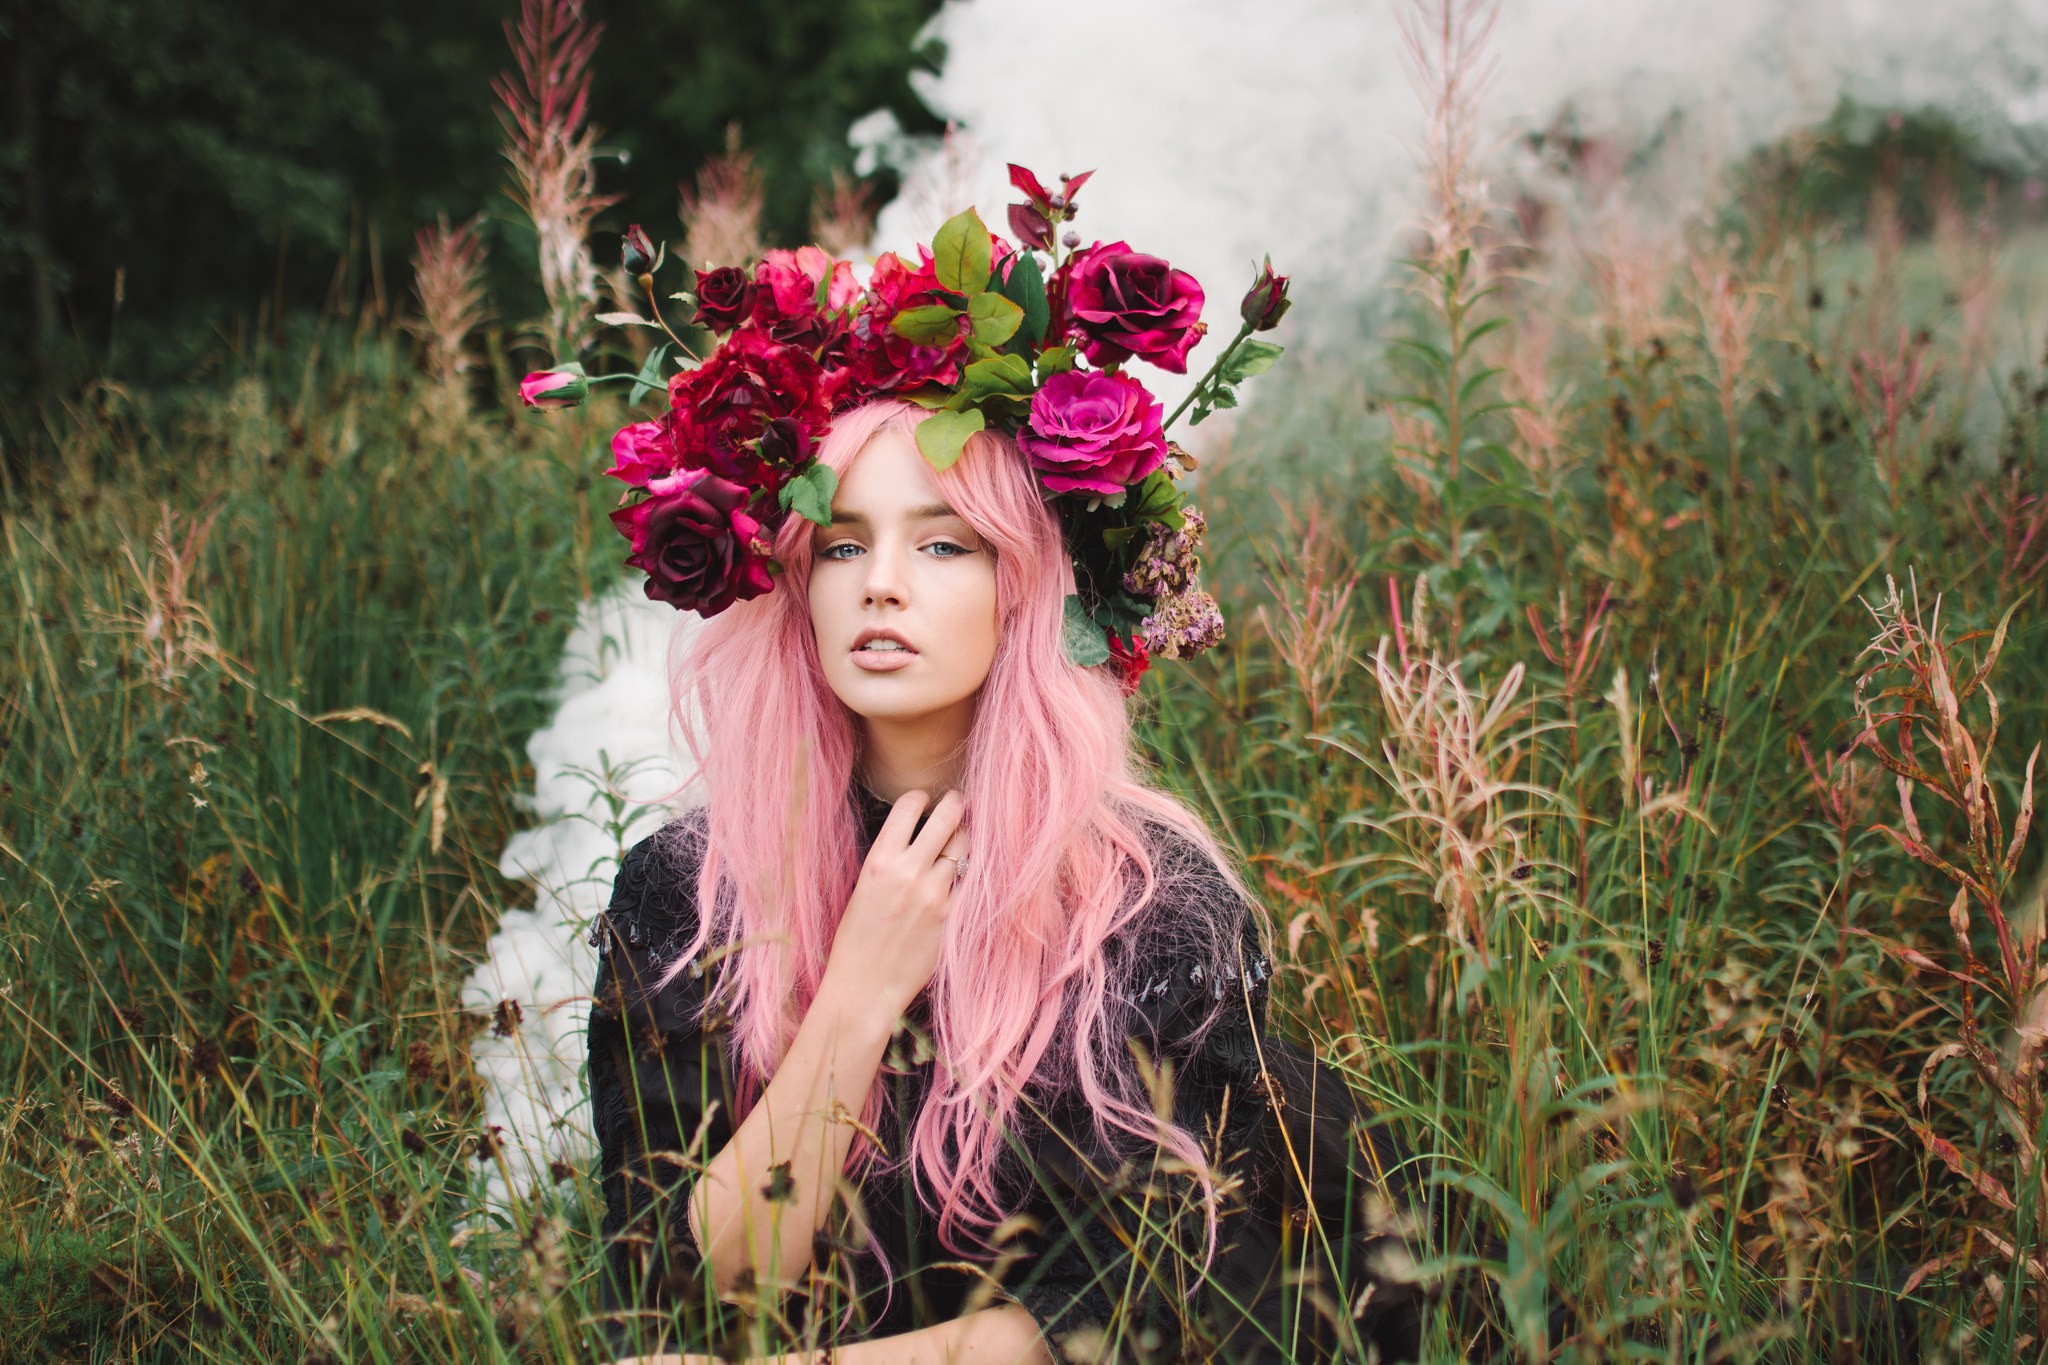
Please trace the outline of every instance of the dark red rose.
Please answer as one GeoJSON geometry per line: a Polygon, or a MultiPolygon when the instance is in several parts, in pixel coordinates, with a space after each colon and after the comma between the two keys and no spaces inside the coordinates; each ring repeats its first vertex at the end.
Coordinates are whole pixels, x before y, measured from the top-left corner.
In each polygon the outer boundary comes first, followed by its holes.
{"type": "Polygon", "coordinates": [[[697,322],[720,334],[732,331],[750,310],[754,287],[746,272],[736,267],[727,266],[708,271],[697,271],[697,322]]]}
{"type": "Polygon", "coordinates": [[[1076,256],[1065,268],[1065,313],[1084,338],[1084,354],[1097,365],[1115,364],[1136,356],[1174,373],[1186,373],[1186,355],[1207,328],[1200,320],[1205,295],[1193,276],[1157,257],[1134,252],[1122,241],[1096,245],[1076,256]]]}
{"type": "Polygon", "coordinates": [[[793,419],[815,438],[826,426],[830,416],[820,390],[821,372],[811,353],[799,347],[778,343],[756,328],[743,325],[698,368],[675,376],[670,382],[670,402],[675,421],[675,442],[680,463],[687,468],[708,468],[724,476],[751,483],[752,457],[743,453],[779,418],[793,419]]]}
{"type": "Polygon", "coordinates": [[[657,252],[640,224],[632,224],[624,237],[622,245],[622,264],[629,275],[637,277],[651,272],[657,252]]]}
{"type": "Polygon", "coordinates": [[[689,470],[651,484],[652,497],[609,514],[614,525],[632,543],[633,551],[625,562],[647,574],[645,593],[651,599],[710,617],[736,602],[760,596],[773,588],[759,522],[745,510],[750,490],[701,470],[689,470]]]}

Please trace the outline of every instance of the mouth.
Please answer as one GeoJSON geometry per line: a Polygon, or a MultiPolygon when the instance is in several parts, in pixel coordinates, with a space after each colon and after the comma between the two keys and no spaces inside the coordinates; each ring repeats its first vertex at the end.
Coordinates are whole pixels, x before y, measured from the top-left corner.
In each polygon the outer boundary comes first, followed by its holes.
{"type": "Polygon", "coordinates": [[[892,629],[870,626],[857,633],[851,655],[853,663],[864,671],[877,672],[897,671],[906,668],[919,657],[917,650],[897,632],[892,629]]]}

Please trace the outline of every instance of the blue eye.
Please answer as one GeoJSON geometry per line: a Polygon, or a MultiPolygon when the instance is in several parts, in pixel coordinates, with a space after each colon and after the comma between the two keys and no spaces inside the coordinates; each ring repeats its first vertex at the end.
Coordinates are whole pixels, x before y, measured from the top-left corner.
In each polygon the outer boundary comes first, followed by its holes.
{"type": "MultiPolygon", "coordinates": [[[[840,542],[818,552],[817,558],[831,560],[841,560],[849,558],[836,553],[841,550],[861,548],[854,542],[840,542]]],[[[938,541],[927,547],[929,549],[948,549],[957,553],[937,555],[938,558],[954,558],[974,553],[969,548],[948,541],[938,541]]]]}

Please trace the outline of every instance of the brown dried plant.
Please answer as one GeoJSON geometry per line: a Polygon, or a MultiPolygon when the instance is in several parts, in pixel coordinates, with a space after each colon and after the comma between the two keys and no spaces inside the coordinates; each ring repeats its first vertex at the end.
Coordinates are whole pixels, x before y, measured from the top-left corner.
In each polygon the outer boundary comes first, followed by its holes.
{"type": "Polygon", "coordinates": [[[506,137],[504,153],[513,170],[517,190],[509,191],[535,225],[540,279],[549,308],[544,330],[558,362],[578,356],[591,338],[591,315],[597,294],[597,271],[587,241],[595,215],[621,198],[596,191],[595,149],[598,130],[586,122],[591,73],[588,68],[604,26],[588,21],[581,0],[522,0],[520,23],[505,22],[505,32],[518,69],[495,76],[492,86],[504,107],[498,112],[506,137]]]}
{"type": "Polygon", "coordinates": [[[1508,897],[1543,895],[1525,872],[1532,859],[1529,826],[1556,801],[1552,791],[1514,778],[1537,735],[1555,724],[1526,723],[1527,702],[1517,702],[1526,670],[1516,662],[1490,690],[1468,685],[1457,666],[1432,653],[1404,658],[1384,636],[1369,665],[1385,718],[1378,763],[1366,760],[1384,784],[1390,805],[1385,815],[1361,821],[1393,845],[1386,859],[1411,871],[1423,883],[1442,917],[1447,938],[1486,961],[1494,955],[1495,912],[1508,897]]]}
{"type": "Polygon", "coordinates": [[[1283,570],[1266,574],[1277,611],[1271,616],[1263,603],[1256,609],[1256,619],[1287,667],[1306,706],[1308,731],[1319,731],[1349,659],[1347,645],[1351,635],[1351,602],[1358,580],[1341,561],[1341,549],[1330,524],[1324,520],[1321,506],[1311,506],[1303,519],[1297,520],[1290,508],[1281,507],[1289,536],[1275,558],[1283,570]]]}
{"type": "Polygon", "coordinates": [[[810,219],[812,239],[835,257],[852,258],[865,250],[873,235],[876,217],[875,186],[859,180],[844,170],[835,168],[827,184],[819,185],[814,194],[810,219]]]}
{"type": "Polygon", "coordinates": [[[421,341],[425,369],[435,386],[455,389],[472,361],[464,348],[468,337],[485,319],[485,296],[481,276],[487,250],[476,232],[481,214],[453,227],[443,213],[434,224],[417,230],[412,260],[415,293],[421,312],[402,324],[421,341]]]}
{"type": "Polygon", "coordinates": [[[738,123],[728,125],[726,151],[707,160],[697,172],[694,186],[680,185],[680,216],[686,230],[685,253],[691,264],[701,269],[751,265],[763,252],[762,218],[765,200],[765,182],[752,154],[742,148],[738,123]]]}
{"type": "Polygon", "coordinates": [[[1874,349],[1857,353],[1848,366],[1851,383],[1869,421],[1872,451],[1878,477],[1886,486],[1894,513],[1901,508],[1905,493],[1899,448],[1906,423],[1924,421],[1922,397],[1938,367],[1927,360],[1929,341],[1924,333],[1911,338],[1901,325],[1894,351],[1889,355],[1874,349]]]}
{"type": "MultiPolygon", "coordinates": [[[[1892,956],[1910,965],[1928,997],[1953,988],[1961,999],[1941,1001],[1957,1022],[1957,1037],[1933,1050],[1923,1064],[1918,1092],[1922,1120],[1913,1127],[1928,1152],[1969,1184],[1981,1202],[2013,1220],[2009,1232],[2038,1248],[2048,1230],[2048,1176],[2035,1140],[2043,1120],[2044,1052],[2048,1052],[2048,973],[2041,962],[2042,919],[2014,914],[2007,896],[2034,817],[2033,779],[2040,743],[2030,752],[2008,836],[1991,772],[2000,721],[1999,701],[1989,682],[2018,604],[2007,610],[1994,629],[1944,638],[1938,596],[1930,617],[1923,618],[1916,584],[1907,599],[1888,575],[1886,597],[1870,609],[1879,631],[1865,651],[1877,659],[1858,679],[1855,701],[1863,727],[1858,742],[1897,778],[1899,827],[1873,826],[1955,889],[1947,913],[1953,967],[1904,942],[1872,937],[1892,956]],[[1991,1098],[1995,1120],[2032,1191],[2013,1189],[1975,1155],[1938,1136],[1927,1117],[1929,1079],[1944,1062],[1961,1059],[1991,1098]],[[1923,789],[1960,814],[1966,828],[1961,849],[1924,833],[1914,808],[1915,793],[1923,789]],[[1980,994],[2004,1019],[2011,1037],[1994,1046],[1980,1017],[1980,994]],[[1987,928],[1994,947],[1990,962],[1978,957],[1977,942],[1987,928]],[[1964,646],[1987,640],[1980,658],[1963,659],[1964,646]],[[2017,1227],[2022,1205],[2029,1205],[2035,1229],[2017,1227]],[[1982,719],[1966,720],[1966,709],[1974,699],[1981,699],[1982,719]]],[[[2029,1257],[2037,1313],[2048,1322],[2048,1262],[2038,1252],[2029,1257]]],[[[2016,1257],[2015,1243],[1989,1228],[1978,1228],[1980,1240],[2016,1257]]],[[[1923,1267],[1918,1279],[1956,1258],[1943,1256],[1923,1267]]]]}
{"type": "Polygon", "coordinates": [[[233,676],[247,676],[218,646],[214,624],[196,592],[199,562],[221,507],[187,518],[181,529],[179,515],[166,504],[160,504],[160,522],[153,533],[146,563],[125,540],[121,547],[140,597],[140,605],[115,615],[114,624],[137,637],[137,649],[151,682],[165,691],[174,691],[195,665],[210,660],[226,666],[233,676]]]}
{"type": "Polygon", "coordinates": [[[1738,412],[1750,383],[1749,371],[1759,308],[1763,300],[1761,292],[1740,279],[1725,249],[1715,248],[1693,255],[1690,264],[1693,281],[1692,302],[1702,322],[1702,343],[1713,364],[1715,389],[1723,421],[1727,463],[1727,484],[1730,497],[1726,529],[1732,534],[1737,521],[1733,509],[1742,491],[1738,412]]]}
{"type": "Polygon", "coordinates": [[[1426,109],[1420,158],[1432,204],[1425,228],[1434,264],[1441,270],[1474,245],[1489,209],[1480,172],[1485,150],[1480,145],[1480,106],[1497,64],[1487,50],[1500,13],[1500,0],[1407,0],[1398,15],[1403,51],[1412,84],[1426,109]]]}

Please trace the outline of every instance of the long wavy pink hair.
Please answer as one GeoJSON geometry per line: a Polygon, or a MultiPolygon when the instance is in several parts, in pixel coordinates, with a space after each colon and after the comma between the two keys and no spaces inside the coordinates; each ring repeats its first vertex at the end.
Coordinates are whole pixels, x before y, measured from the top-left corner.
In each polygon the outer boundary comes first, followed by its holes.
{"type": "MultiPolygon", "coordinates": [[[[996,1167],[1021,1103],[1078,1089],[1095,1118],[1095,1138],[1113,1150],[1161,1143],[1197,1172],[1206,1208],[1205,1263],[1215,1249],[1215,1186],[1194,1134],[1156,1119],[1121,1028],[1128,1011],[1104,954],[1104,942],[1141,915],[1159,883],[1142,829],[1148,818],[1191,840],[1240,895],[1244,884],[1202,821],[1175,798],[1140,781],[1123,691],[1107,669],[1075,667],[1062,651],[1064,600],[1075,584],[1059,523],[1011,440],[982,432],[934,483],[995,553],[999,641],[968,743],[964,780],[972,848],[928,994],[935,1060],[931,1088],[895,1164],[909,1160],[921,1201],[937,1215],[940,1241],[959,1256],[1009,1214],[996,1167]]],[[[693,755],[708,792],[708,841],[698,883],[699,935],[664,972],[663,985],[703,952],[730,951],[711,994],[735,1022],[729,1038],[742,1120],[787,1050],[819,987],[836,929],[860,870],[864,834],[848,796],[860,755],[859,720],[827,686],[808,614],[812,523],[792,515],[773,546],[785,571],[774,591],[708,620],[672,666],[673,721],[693,755]]],[[[875,435],[890,428],[910,433],[928,414],[910,403],[880,400],[840,416],[820,447],[820,459],[842,476],[875,435]]],[[[1238,979],[1234,923],[1177,924],[1177,936],[1201,945],[1225,982],[1238,979]]],[[[844,1173],[855,1182],[883,1158],[866,1136],[856,1136],[844,1173]]],[[[885,1071],[864,1104],[862,1122],[876,1129],[889,1095],[885,1071]]]]}

